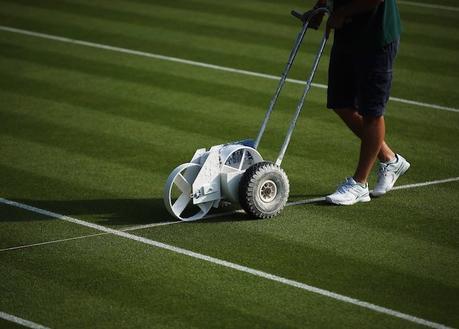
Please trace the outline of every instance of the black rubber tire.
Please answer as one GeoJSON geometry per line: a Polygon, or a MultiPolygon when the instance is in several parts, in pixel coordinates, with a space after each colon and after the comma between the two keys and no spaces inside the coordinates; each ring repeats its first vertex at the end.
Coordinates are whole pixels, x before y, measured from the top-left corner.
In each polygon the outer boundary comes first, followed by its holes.
{"type": "Polygon", "coordinates": [[[271,162],[259,162],[248,168],[243,175],[239,184],[239,199],[241,207],[249,214],[255,217],[263,219],[271,218],[277,216],[283,209],[288,199],[289,193],[289,181],[287,176],[283,169],[271,162]],[[267,181],[271,181],[276,185],[277,191],[274,198],[268,202],[263,201],[260,190],[267,181]]]}

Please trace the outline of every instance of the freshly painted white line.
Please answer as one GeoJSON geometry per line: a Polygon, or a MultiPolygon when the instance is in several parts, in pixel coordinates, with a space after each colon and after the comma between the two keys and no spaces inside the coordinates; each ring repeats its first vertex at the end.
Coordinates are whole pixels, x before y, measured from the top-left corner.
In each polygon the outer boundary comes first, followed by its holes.
{"type": "MultiPolygon", "coordinates": [[[[38,246],[60,243],[69,241],[82,239],[111,234],[106,232],[101,233],[91,234],[62,239],[53,240],[36,243],[5,248],[0,250],[0,252],[9,251],[28,248],[38,246]]],[[[175,221],[173,222],[165,222],[134,226],[121,229],[119,230],[125,232],[130,231],[134,231],[160,226],[183,223],[182,221],[175,221]]]]}
{"type": "Polygon", "coordinates": [[[377,312],[429,327],[434,328],[450,328],[442,324],[430,321],[394,310],[363,301],[296,281],[234,263],[167,244],[106,227],[49,211],[6,199],[0,197],[0,203],[26,210],[79,225],[91,228],[152,246],[218,265],[286,285],[300,289],[364,308],[377,312]]]}
{"type": "Polygon", "coordinates": [[[46,327],[28,320],[23,319],[13,315],[0,311],[0,318],[23,326],[26,327],[34,329],[49,329],[49,327],[46,327]]]}
{"type": "MultiPolygon", "coordinates": [[[[26,30],[0,25],[0,30],[15,33],[42,38],[57,41],[85,46],[95,48],[118,52],[145,57],[195,66],[222,71],[245,75],[274,80],[278,80],[279,76],[228,67],[189,60],[168,56],[135,50],[119,47],[85,41],[63,37],[42,33],[26,30]]],[[[391,101],[440,110],[459,113],[459,109],[441,105],[421,102],[395,97],[390,97],[391,101]]],[[[287,79],[287,81],[291,83],[304,85],[305,81],[294,79],[287,79]]],[[[315,83],[313,83],[312,86],[323,89],[327,89],[326,85],[315,83]]]]}
{"type": "MultiPolygon", "coordinates": [[[[396,186],[391,190],[399,190],[415,188],[432,185],[435,185],[447,183],[459,181],[459,177],[452,177],[454,178],[450,178],[439,180],[430,181],[426,182],[410,184],[404,185],[396,186]]],[[[301,205],[319,202],[325,201],[325,197],[318,197],[318,198],[293,201],[286,204],[286,206],[292,206],[301,205]]],[[[372,191],[371,189],[370,194],[372,191]]]]}
{"type": "Polygon", "coordinates": [[[424,3],[409,1],[400,0],[396,2],[399,4],[428,8],[433,9],[438,9],[450,11],[459,11],[459,7],[441,5],[424,3]]]}
{"type": "Polygon", "coordinates": [[[0,252],[10,251],[28,248],[38,246],[53,244],[64,242],[81,239],[98,236],[105,235],[109,234],[104,232],[105,233],[99,233],[80,236],[62,239],[52,240],[38,243],[23,245],[16,246],[2,249],[0,249],[0,252]]]}

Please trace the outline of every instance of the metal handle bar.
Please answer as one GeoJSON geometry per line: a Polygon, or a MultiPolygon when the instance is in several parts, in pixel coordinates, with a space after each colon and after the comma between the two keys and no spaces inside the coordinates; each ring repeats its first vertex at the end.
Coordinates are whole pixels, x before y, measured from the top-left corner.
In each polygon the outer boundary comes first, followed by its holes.
{"type": "MultiPolygon", "coordinates": [[[[330,12],[327,7],[321,7],[314,10],[304,20],[304,16],[292,10],[292,15],[302,20],[303,26],[297,37],[284,70],[281,75],[281,77],[274,95],[270,103],[267,111],[254,144],[254,148],[257,149],[258,147],[278,98],[287,78],[289,72],[292,66],[303,40],[309,25],[311,18],[318,14],[329,14],[330,12]]],[[[275,164],[280,165],[289,143],[298,118],[303,106],[304,102],[309,91],[321,57],[327,41],[327,36],[325,32],[324,33],[320,46],[320,47],[313,63],[312,69],[308,79],[307,79],[304,91],[291,122],[285,139],[275,164]]]]}

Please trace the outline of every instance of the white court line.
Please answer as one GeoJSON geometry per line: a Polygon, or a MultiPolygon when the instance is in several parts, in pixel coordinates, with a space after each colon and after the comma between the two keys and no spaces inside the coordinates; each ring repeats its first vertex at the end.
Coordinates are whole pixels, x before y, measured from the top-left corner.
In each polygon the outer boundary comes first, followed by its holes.
{"type": "Polygon", "coordinates": [[[125,228],[119,230],[122,231],[126,232],[131,231],[140,230],[148,228],[156,227],[161,226],[170,225],[183,223],[183,221],[175,221],[171,222],[164,222],[147,224],[143,225],[139,225],[125,228]]]}
{"type": "MultiPolygon", "coordinates": [[[[195,66],[222,71],[274,80],[279,80],[279,76],[233,68],[184,59],[152,53],[140,51],[124,48],[74,39],[26,30],[0,25],[0,30],[15,33],[42,38],[57,41],[85,46],[94,48],[101,49],[133,55],[151,58],[195,66]]],[[[436,104],[427,103],[395,97],[390,97],[391,101],[427,108],[459,113],[459,109],[436,104]]],[[[287,81],[291,83],[304,85],[305,81],[294,79],[287,79],[287,81]]],[[[312,86],[323,89],[327,89],[327,86],[322,84],[313,83],[312,86]]]]}
{"type": "Polygon", "coordinates": [[[313,203],[322,202],[320,201],[325,201],[325,197],[317,197],[317,198],[301,200],[297,201],[288,202],[286,205],[286,207],[300,205],[308,204],[313,203]]]}
{"type": "Polygon", "coordinates": [[[430,321],[394,310],[373,304],[350,297],[316,287],[300,282],[292,280],[237,264],[192,251],[142,237],[125,232],[108,228],[103,226],[45,210],[2,198],[0,198],[0,203],[6,204],[15,207],[33,212],[97,230],[142,243],[162,249],[194,258],[252,275],[283,284],[347,303],[351,304],[377,312],[429,327],[434,328],[450,328],[442,324],[430,321]]]}
{"type": "MultiPolygon", "coordinates": [[[[53,240],[36,243],[30,244],[11,247],[0,249],[0,252],[10,251],[28,248],[38,246],[53,244],[70,241],[105,235],[111,234],[107,232],[91,234],[68,238],[53,240]]],[[[184,223],[181,221],[175,221],[173,222],[169,222],[155,223],[143,225],[139,225],[131,227],[120,229],[120,231],[125,231],[123,232],[140,230],[153,227],[175,224],[184,223]]]]}
{"type": "Polygon", "coordinates": [[[8,321],[13,322],[22,326],[34,329],[49,329],[49,327],[46,327],[28,320],[23,319],[13,315],[0,311],[0,318],[4,319],[8,321]]]}
{"type": "Polygon", "coordinates": [[[438,9],[450,11],[459,11],[459,7],[449,6],[433,4],[424,3],[409,1],[404,1],[400,0],[396,2],[399,4],[406,5],[415,6],[433,9],[438,9]]]}
{"type": "MultiPolygon", "coordinates": [[[[447,183],[459,181],[459,177],[452,177],[454,178],[450,178],[439,180],[430,181],[419,183],[410,184],[397,186],[392,189],[393,190],[399,190],[408,189],[426,186],[433,185],[435,185],[447,183]]],[[[295,201],[287,203],[286,206],[292,206],[301,205],[319,202],[325,201],[325,197],[318,197],[318,198],[295,201]]],[[[371,189],[370,194],[372,191],[371,189]]]]}
{"type": "Polygon", "coordinates": [[[439,180],[437,180],[420,183],[410,184],[397,186],[392,189],[394,190],[408,189],[413,188],[426,186],[433,185],[442,184],[446,183],[459,181],[459,177],[452,177],[454,178],[450,178],[439,180]]]}

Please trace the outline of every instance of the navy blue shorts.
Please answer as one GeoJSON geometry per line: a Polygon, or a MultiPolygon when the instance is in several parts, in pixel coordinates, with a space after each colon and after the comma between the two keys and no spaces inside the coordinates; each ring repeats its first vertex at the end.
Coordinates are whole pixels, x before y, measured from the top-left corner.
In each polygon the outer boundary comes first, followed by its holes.
{"type": "Polygon", "coordinates": [[[384,114],[386,104],[389,98],[392,81],[392,68],[398,50],[399,42],[398,40],[388,44],[381,49],[364,53],[349,49],[344,46],[334,44],[332,48],[329,67],[327,101],[327,108],[335,109],[355,107],[362,116],[371,116],[378,117],[384,114]]]}

